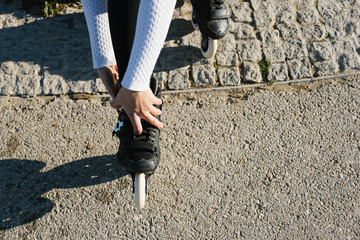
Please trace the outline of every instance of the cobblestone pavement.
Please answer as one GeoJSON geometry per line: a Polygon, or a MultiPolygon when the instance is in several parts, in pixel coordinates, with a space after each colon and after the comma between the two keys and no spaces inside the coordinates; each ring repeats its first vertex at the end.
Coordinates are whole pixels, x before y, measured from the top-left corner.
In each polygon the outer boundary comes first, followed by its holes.
{"type": "MultiPolygon", "coordinates": [[[[230,33],[220,41],[217,55],[214,59],[204,60],[199,50],[201,33],[193,30],[190,22],[191,16],[191,4],[178,0],[173,19],[167,39],[154,71],[156,76],[162,79],[164,89],[184,89],[198,87],[234,86],[249,83],[265,81],[261,75],[258,61],[265,59],[270,62],[268,73],[268,80],[280,81],[327,76],[356,71],[360,70],[360,0],[247,0],[227,0],[228,4],[233,11],[230,33]]],[[[0,95],[46,95],[79,92],[87,93],[106,92],[92,67],[89,41],[85,22],[80,6],[64,10],[64,15],[46,20],[38,16],[27,14],[20,9],[19,0],[14,0],[13,4],[0,3],[0,84],[0,95]]]]}

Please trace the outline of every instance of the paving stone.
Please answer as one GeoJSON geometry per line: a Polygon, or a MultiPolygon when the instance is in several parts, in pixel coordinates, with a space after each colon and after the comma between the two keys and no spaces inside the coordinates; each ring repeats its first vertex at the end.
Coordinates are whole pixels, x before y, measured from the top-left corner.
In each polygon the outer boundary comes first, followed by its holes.
{"type": "Polygon", "coordinates": [[[272,63],[283,62],[285,62],[285,54],[283,48],[279,47],[274,47],[276,48],[264,48],[263,50],[266,60],[267,60],[272,63]]]}
{"type": "MultiPolygon", "coordinates": [[[[93,86],[94,81],[84,80],[79,80],[77,81],[73,81],[67,82],[69,88],[69,93],[86,93],[90,94],[93,93],[93,89],[92,84],[93,86]]],[[[44,81],[45,83],[45,80],[44,81]]]]}
{"type": "Polygon", "coordinates": [[[322,21],[326,23],[331,20],[332,20],[339,15],[343,7],[341,5],[338,1],[328,0],[319,0],[317,6],[317,8],[320,14],[322,21]]]}
{"type": "Polygon", "coordinates": [[[298,11],[297,16],[297,21],[301,24],[313,24],[317,23],[318,19],[318,15],[317,10],[315,7],[308,7],[310,8],[305,8],[298,11]]]}
{"type": "Polygon", "coordinates": [[[328,42],[315,42],[307,45],[308,47],[309,58],[314,62],[328,60],[334,57],[334,56],[331,44],[328,42]]]}
{"type": "Polygon", "coordinates": [[[345,7],[359,7],[360,3],[358,0],[340,0],[340,1],[344,8],[345,7]]]}
{"type": "Polygon", "coordinates": [[[310,6],[314,6],[315,4],[314,5],[315,0],[297,0],[297,6],[299,9],[308,8],[310,6]]]}
{"type": "MultiPolygon", "coordinates": [[[[152,77],[156,78],[159,82],[160,84],[160,88],[164,90],[167,88],[168,77],[168,73],[165,71],[161,71],[159,72],[154,72],[152,75],[152,77]]],[[[186,67],[184,68],[180,69],[185,72],[188,72],[188,67],[186,67]]]]}
{"type": "MultiPolygon", "coordinates": [[[[350,16],[348,17],[358,22],[360,21],[360,7],[354,8],[356,7],[354,7],[350,8],[344,9],[344,15],[346,16],[350,16]]],[[[354,6],[353,4],[352,6],[354,6]]]]}
{"type": "Polygon", "coordinates": [[[298,59],[288,60],[287,62],[291,79],[298,79],[311,77],[311,68],[309,60],[306,58],[300,58],[302,59],[298,59]]]}
{"type": "Polygon", "coordinates": [[[221,52],[221,51],[226,52],[235,52],[236,48],[236,43],[235,36],[232,34],[226,34],[225,37],[219,40],[218,41],[218,51],[221,52]]]}
{"type": "Polygon", "coordinates": [[[282,45],[281,44],[281,40],[279,36],[279,31],[277,30],[270,29],[268,30],[264,30],[260,32],[261,37],[262,41],[262,47],[266,48],[270,47],[274,47],[282,45]]]}
{"type": "Polygon", "coordinates": [[[338,56],[345,55],[349,55],[355,52],[355,44],[353,41],[349,40],[346,40],[342,41],[333,41],[332,44],[334,48],[335,52],[338,56]]]}
{"type": "MultiPolygon", "coordinates": [[[[53,94],[58,95],[69,92],[69,87],[67,83],[63,77],[58,75],[52,75],[47,71],[44,72],[43,89],[43,94],[47,95],[51,95],[53,94]]],[[[102,83],[101,84],[104,86],[102,83]]],[[[106,93],[106,88],[105,91],[106,93]]]]}
{"type": "Polygon", "coordinates": [[[250,0],[251,4],[251,5],[255,11],[264,10],[264,9],[268,9],[272,2],[272,0],[250,0]]]}
{"type": "Polygon", "coordinates": [[[285,41],[283,45],[284,47],[285,55],[287,59],[301,58],[306,56],[306,49],[304,43],[301,39],[293,39],[291,40],[285,41]]]}
{"type": "Polygon", "coordinates": [[[38,77],[24,75],[22,76],[17,77],[15,88],[16,90],[16,94],[21,95],[35,96],[41,94],[41,87],[40,83],[41,81],[41,77],[37,76],[38,77]]]}
{"type": "Polygon", "coordinates": [[[4,75],[6,76],[2,76],[2,78],[0,82],[0,95],[24,95],[33,96],[40,95],[42,90],[41,89],[41,84],[40,86],[41,78],[42,77],[36,76],[37,77],[32,76],[22,75],[18,76],[10,75],[4,75]]]}
{"type": "Polygon", "coordinates": [[[248,41],[240,41],[237,48],[239,53],[239,55],[241,62],[247,61],[254,62],[261,60],[260,41],[258,40],[250,40],[248,41]]]}
{"type": "Polygon", "coordinates": [[[26,95],[33,96],[41,94],[42,90],[41,85],[42,76],[40,74],[41,67],[37,64],[33,64],[30,62],[21,61],[17,62],[11,61],[1,62],[0,69],[0,95],[26,95]]]}
{"type": "Polygon", "coordinates": [[[197,65],[193,66],[192,73],[192,74],[194,81],[194,85],[197,87],[201,86],[214,85],[215,83],[215,69],[212,65],[206,64],[208,65],[197,65]]]}
{"type": "Polygon", "coordinates": [[[241,81],[241,77],[239,68],[235,67],[237,68],[223,69],[218,69],[218,78],[221,86],[234,86],[239,85],[241,81]]]}
{"type": "Polygon", "coordinates": [[[278,23],[285,22],[291,22],[295,21],[296,13],[296,9],[294,5],[286,4],[288,5],[281,5],[276,8],[275,7],[276,17],[277,15],[276,20],[278,23]]]}
{"type": "Polygon", "coordinates": [[[262,78],[259,65],[254,63],[244,63],[244,82],[257,83],[261,82],[262,80],[262,78]]]}
{"type": "Polygon", "coordinates": [[[2,78],[7,75],[13,75],[15,71],[16,67],[15,64],[16,63],[12,61],[8,61],[6,62],[2,62],[0,66],[0,75],[2,78]]]}
{"type": "Polygon", "coordinates": [[[4,96],[15,95],[16,95],[15,87],[16,79],[13,77],[9,75],[3,75],[2,77],[1,75],[0,88],[0,95],[4,96]]]}
{"type": "Polygon", "coordinates": [[[354,37],[355,41],[355,54],[356,52],[359,56],[360,54],[360,35],[356,36],[358,37],[354,37]]]}
{"type": "Polygon", "coordinates": [[[238,65],[239,61],[239,58],[237,53],[233,52],[218,52],[216,56],[217,64],[220,66],[227,66],[229,67],[238,65]]]}
{"type": "Polygon", "coordinates": [[[272,27],[274,25],[275,21],[275,17],[274,13],[270,7],[267,8],[261,10],[255,11],[254,12],[254,16],[256,27],[259,31],[260,30],[272,27]]]}
{"type": "Polygon", "coordinates": [[[188,71],[185,69],[175,69],[177,70],[173,70],[169,71],[168,80],[168,84],[167,82],[168,89],[173,90],[185,89],[190,87],[188,71]]]}
{"type": "Polygon", "coordinates": [[[280,81],[284,81],[288,80],[288,72],[287,65],[285,64],[270,64],[270,65],[268,73],[268,78],[269,80],[280,81]]]}
{"type": "Polygon", "coordinates": [[[11,61],[5,61],[7,62],[2,62],[0,66],[0,74],[3,74],[15,76],[30,75],[35,76],[39,76],[41,68],[40,65],[22,61],[17,62],[11,61]]]}
{"type": "Polygon", "coordinates": [[[296,23],[288,22],[281,22],[283,23],[279,23],[276,25],[279,30],[280,30],[281,36],[284,40],[288,40],[298,38],[300,37],[300,30],[296,23]]]}
{"type": "Polygon", "coordinates": [[[252,17],[251,15],[253,11],[252,10],[250,7],[249,3],[245,2],[237,2],[231,4],[231,8],[233,12],[233,20],[236,22],[252,22],[252,17]]]}
{"type": "Polygon", "coordinates": [[[325,26],[326,26],[326,31],[327,29],[329,39],[334,40],[341,40],[345,38],[346,38],[345,25],[346,27],[345,21],[343,16],[337,16],[337,17],[328,21],[327,22],[325,26]]]}
{"type": "Polygon", "coordinates": [[[327,61],[319,62],[315,62],[314,65],[315,71],[314,76],[318,77],[319,76],[324,76],[336,74],[339,70],[338,65],[334,60],[329,60],[327,61]]]}
{"type": "Polygon", "coordinates": [[[355,21],[348,21],[345,26],[344,31],[345,31],[346,37],[354,35],[358,35],[360,32],[360,24],[359,22],[354,20],[355,21]]]}
{"type": "Polygon", "coordinates": [[[360,59],[359,55],[355,53],[350,53],[352,54],[345,54],[338,57],[339,70],[341,71],[345,71],[353,69],[355,69],[359,70],[360,68],[360,59]]]}
{"type": "Polygon", "coordinates": [[[242,24],[238,22],[234,22],[230,17],[229,22],[229,34],[234,34],[234,29],[236,24],[242,24]]]}
{"type": "MultiPolygon", "coordinates": [[[[201,32],[196,30],[196,31],[194,30],[189,34],[183,37],[182,40],[183,44],[180,45],[187,46],[196,46],[198,48],[200,47],[201,37],[201,32]]],[[[190,20],[189,21],[188,28],[193,29],[191,25],[190,20]]]]}
{"type": "MultiPolygon", "coordinates": [[[[162,50],[164,57],[162,64],[163,65],[155,70],[158,71],[162,71],[172,69],[176,69],[180,67],[189,67],[189,57],[185,54],[188,52],[184,51],[175,51],[176,47],[171,47],[169,48],[165,48],[162,50]]],[[[199,46],[200,48],[200,43],[201,39],[199,39],[199,46]]]]}
{"type": "Polygon", "coordinates": [[[94,92],[101,93],[107,93],[106,87],[105,86],[102,82],[100,78],[96,78],[95,81],[94,92]]]}
{"type": "Polygon", "coordinates": [[[238,23],[234,23],[233,29],[233,33],[235,37],[236,40],[243,40],[256,39],[255,33],[253,27],[248,24],[238,23]]]}
{"type": "Polygon", "coordinates": [[[320,41],[325,39],[327,33],[324,25],[316,24],[315,25],[307,26],[303,28],[302,27],[303,34],[306,39],[310,41],[320,41]]]}

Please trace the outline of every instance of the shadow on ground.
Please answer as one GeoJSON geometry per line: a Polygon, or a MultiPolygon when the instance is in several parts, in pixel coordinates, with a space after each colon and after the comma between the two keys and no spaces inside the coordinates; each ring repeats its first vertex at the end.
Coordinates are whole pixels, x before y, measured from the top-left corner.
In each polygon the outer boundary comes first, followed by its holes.
{"type": "Polygon", "coordinates": [[[8,159],[0,161],[0,174],[1,178],[0,189],[0,200],[1,204],[0,211],[0,231],[31,222],[45,215],[53,209],[54,203],[48,199],[41,196],[43,194],[53,189],[63,189],[90,186],[107,182],[123,177],[127,175],[126,171],[117,164],[116,159],[113,155],[100,156],[78,160],[65,164],[44,172],[40,171],[47,165],[43,162],[34,160],[8,159]]]}
{"type": "MultiPolygon", "coordinates": [[[[16,27],[5,27],[0,30],[0,62],[2,66],[0,73],[7,75],[38,75],[42,76],[46,79],[51,79],[55,75],[60,76],[67,81],[93,81],[97,76],[96,71],[93,70],[90,43],[85,18],[83,13],[76,13],[72,14],[58,16],[47,19],[39,19],[29,23],[24,22],[23,25],[16,27]],[[22,62],[29,63],[32,70],[22,68],[18,69],[11,65],[20,63],[22,62]],[[34,69],[33,65],[39,66],[34,69]]],[[[192,46],[187,46],[181,45],[183,37],[194,31],[190,22],[184,19],[174,19],[171,24],[167,37],[167,41],[176,40],[180,46],[166,47],[162,51],[155,69],[157,71],[166,71],[181,68],[201,59],[200,50],[192,46]]],[[[20,12],[16,12],[18,20],[24,18],[20,12]]]]}
{"type": "MultiPolygon", "coordinates": [[[[16,63],[25,62],[41,66],[38,75],[59,75],[68,80],[94,80],[96,71],[92,71],[91,52],[89,39],[84,16],[81,12],[52,18],[39,20],[16,27],[11,27],[0,29],[0,34],[1,38],[0,45],[1,50],[0,55],[0,63],[11,61],[16,63]]],[[[7,69],[3,66],[6,74],[15,74],[11,68],[7,69]]]]}

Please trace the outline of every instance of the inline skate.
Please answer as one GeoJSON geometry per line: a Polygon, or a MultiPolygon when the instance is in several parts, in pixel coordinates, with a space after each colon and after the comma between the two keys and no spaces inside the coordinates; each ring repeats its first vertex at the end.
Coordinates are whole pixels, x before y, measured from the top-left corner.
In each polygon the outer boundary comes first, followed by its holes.
{"type": "MultiPolygon", "coordinates": [[[[132,124],[125,111],[121,109],[122,110],[118,110],[119,115],[118,120],[114,127],[113,135],[116,135],[120,140],[120,144],[119,149],[116,155],[120,165],[124,167],[131,176],[133,181],[133,191],[135,194],[135,206],[140,209],[144,207],[147,190],[148,178],[155,172],[160,160],[160,146],[159,142],[160,130],[144,120],[141,120],[143,130],[140,135],[134,135],[132,124]]],[[[152,78],[150,82],[150,87],[155,96],[159,98],[160,96],[160,88],[157,79],[152,78]]],[[[160,121],[160,115],[155,117],[160,121]]],[[[161,109],[161,104],[160,106],[155,106],[161,109]]]]}
{"type": "MultiPolygon", "coordinates": [[[[199,29],[202,35],[201,44],[201,49],[202,55],[206,58],[211,58],[215,56],[217,49],[217,40],[222,38],[226,35],[229,30],[229,20],[232,14],[232,10],[225,7],[225,0],[190,0],[191,3],[193,7],[192,14],[192,18],[191,22],[195,30],[199,29]]],[[[185,1],[189,2],[189,0],[185,1]]]]}

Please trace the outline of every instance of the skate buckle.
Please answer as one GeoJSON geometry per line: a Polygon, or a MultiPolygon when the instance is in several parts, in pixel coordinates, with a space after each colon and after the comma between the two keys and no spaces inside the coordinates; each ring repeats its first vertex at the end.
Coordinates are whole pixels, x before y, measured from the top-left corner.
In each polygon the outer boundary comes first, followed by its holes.
{"type": "Polygon", "coordinates": [[[122,121],[118,120],[115,125],[114,127],[114,131],[115,133],[121,130],[121,126],[122,128],[124,124],[122,121]]]}

